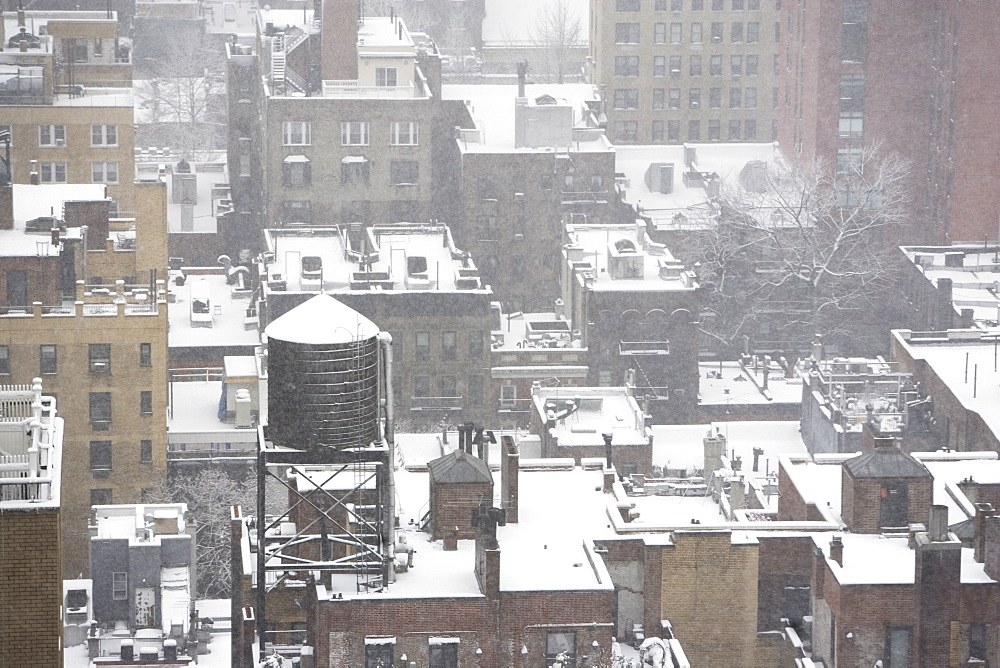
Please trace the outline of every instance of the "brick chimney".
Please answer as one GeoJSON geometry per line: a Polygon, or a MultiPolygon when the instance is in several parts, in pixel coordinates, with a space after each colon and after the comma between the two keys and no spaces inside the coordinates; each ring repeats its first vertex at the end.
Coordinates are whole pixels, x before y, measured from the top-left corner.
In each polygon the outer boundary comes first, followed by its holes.
{"type": "Polygon", "coordinates": [[[891,436],[883,436],[874,422],[873,412],[868,410],[868,422],[864,423],[861,447],[862,454],[867,454],[873,452],[878,448],[893,448],[896,444],[896,439],[891,436]]]}
{"type": "Polygon", "coordinates": [[[831,538],[830,545],[830,557],[833,561],[837,562],[839,566],[843,567],[843,554],[844,548],[841,535],[835,535],[831,538]]]}
{"type": "Polygon", "coordinates": [[[713,435],[711,429],[709,433],[703,440],[704,453],[703,468],[704,475],[706,479],[710,477],[712,472],[722,468],[722,460],[725,454],[727,445],[726,438],[723,434],[717,433],[713,435]]]}
{"type": "Polygon", "coordinates": [[[948,511],[946,506],[936,505],[931,507],[927,533],[916,536],[914,584],[915,600],[920,622],[916,629],[917,654],[920,658],[920,665],[941,666],[950,665],[951,629],[953,620],[958,619],[960,591],[962,542],[949,533],[947,523],[948,511]]]}
{"type": "Polygon", "coordinates": [[[322,10],[322,33],[321,46],[322,50],[321,75],[324,80],[358,80],[358,29],[361,18],[359,14],[359,3],[355,0],[324,0],[322,10]]]}
{"type": "Polygon", "coordinates": [[[974,557],[977,562],[983,563],[985,559],[986,547],[987,523],[989,519],[995,516],[996,512],[992,504],[986,503],[976,503],[974,550],[974,557]]]}
{"type": "Polygon", "coordinates": [[[502,457],[501,462],[501,489],[502,495],[501,504],[506,513],[506,522],[511,523],[518,523],[519,473],[519,452],[513,437],[504,434],[501,438],[502,457]]]}
{"type": "Polygon", "coordinates": [[[8,184],[4,186],[0,186],[0,230],[9,230],[13,229],[13,185],[8,184]]]}

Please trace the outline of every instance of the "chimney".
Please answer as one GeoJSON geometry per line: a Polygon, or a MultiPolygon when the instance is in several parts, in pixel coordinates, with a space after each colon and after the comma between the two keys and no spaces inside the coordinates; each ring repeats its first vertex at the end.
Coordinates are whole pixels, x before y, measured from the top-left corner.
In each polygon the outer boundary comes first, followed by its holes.
{"type": "Polygon", "coordinates": [[[832,536],[830,543],[830,557],[833,561],[837,562],[839,566],[843,567],[843,547],[842,536],[836,534],[832,536]]]}
{"type": "Polygon", "coordinates": [[[876,425],[874,415],[872,410],[871,404],[866,405],[867,415],[867,422],[862,426],[863,431],[861,443],[861,450],[863,454],[869,454],[880,448],[893,448],[897,445],[895,438],[891,436],[883,436],[876,425]]]}
{"type": "Polygon", "coordinates": [[[323,80],[358,80],[358,32],[362,17],[359,14],[359,3],[355,0],[323,0],[321,47],[322,51],[321,72],[323,80]]]}
{"type": "Polygon", "coordinates": [[[457,551],[458,547],[457,545],[459,529],[456,525],[454,528],[444,530],[443,545],[443,551],[457,551]]]}
{"type": "Polygon", "coordinates": [[[501,474],[502,506],[506,512],[506,522],[511,523],[518,523],[519,473],[519,452],[513,437],[504,434],[501,438],[502,461],[501,474]]]}
{"type": "Polygon", "coordinates": [[[13,185],[9,184],[4,186],[0,186],[0,230],[9,230],[13,229],[13,185]]]}
{"type": "Polygon", "coordinates": [[[713,436],[710,429],[709,435],[703,439],[704,453],[703,475],[707,478],[715,471],[722,468],[722,459],[726,449],[726,439],[724,435],[718,432],[713,436]]]}
{"type": "Polygon", "coordinates": [[[974,550],[974,557],[976,562],[983,563],[985,559],[987,522],[992,517],[996,515],[994,507],[988,503],[976,503],[974,550]]]}
{"type": "Polygon", "coordinates": [[[612,468],[612,448],[613,432],[606,432],[602,434],[605,447],[606,469],[609,470],[612,468]]]}
{"type": "Polygon", "coordinates": [[[933,542],[943,542],[949,540],[948,511],[947,505],[935,504],[930,508],[930,518],[928,528],[929,539],[933,542]]]}
{"type": "Polygon", "coordinates": [[[523,60],[517,62],[516,66],[517,70],[518,86],[518,98],[526,98],[526,81],[527,61],[523,60]]]}
{"type": "Polygon", "coordinates": [[[730,506],[732,511],[734,511],[745,508],[745,484],[743,479],[739,477],[735,477],[731,480],[730,497],[730,506]]]}

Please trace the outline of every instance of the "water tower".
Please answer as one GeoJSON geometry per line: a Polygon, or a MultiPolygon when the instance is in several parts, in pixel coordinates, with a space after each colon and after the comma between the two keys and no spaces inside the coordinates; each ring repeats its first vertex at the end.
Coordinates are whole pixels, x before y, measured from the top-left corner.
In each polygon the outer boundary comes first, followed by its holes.
{"type": "MultiPolygon", "coordinates": [[[[321,293],[273,321],[267,328],[268,418],[258,431],[257,568],[257,616],[261,630],[267,629],[266,594],[283,580],[317,572],[327,587],[358,592],[386,588],[392,579],[391,568],[394,524],[391,338],[368,319],[329,296],[321,293]],[[279,496],[284,512],[267,515],[275,504],[279,496]]],[[[258,635],[263,652],[266,633],[258,635]]]]}

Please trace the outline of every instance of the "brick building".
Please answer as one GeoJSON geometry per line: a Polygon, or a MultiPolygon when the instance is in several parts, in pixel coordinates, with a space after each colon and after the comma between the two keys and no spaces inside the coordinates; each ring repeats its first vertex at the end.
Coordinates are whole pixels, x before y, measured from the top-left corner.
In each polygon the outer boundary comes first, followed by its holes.
{"type": "Polygon", "coordinates": [[[981,61],[998,38],[1000,7],[988,0],[957,2],[946,0],[919,3],[901,12],[892,0],[829,0],[816,4],[795,0],[783,3],[780,18],[786,33],[781,55],[780,142],[789,158],[822,158],[845,165],[862,144],[881,143],[882,149],[896,151],[910,162],[909,184],[913,193],[913,225],[910,239],[925,243],[995,239],[999,204],[996,193],[980,188],[981,174],[996,172],[996,124],[991,109],[996,107],[1000,75],[981,61]]]}
{"type": "Polygon", "coordinates": [[[610,137],[614,143],[654,144],[710,141],[775,141],[778,108],[779,54],[781,47],[781,14],[772,0],[591,0],[590,34],[591,80],[603,89],[610,137]]]}
{"type": "Polygon", "coordinates": [[[7,82],[0,94],[0,134],[10,132],[9,148],[14,183],[106,183],[115,210],[130,213],[136,209],[134,184],[134,140],[131,51],[120,41],[117,13],[101,11],[8,11],[0,16],[0,64],[7,82]]]}
{"type": "Polygon", "coordinates": [[[101,186],[50,186],[13,186],[13,206],[0,230],[0,272],[7,296],[0,314],[0,376],[20,384],[41,373],[70,426],[66,436],[66,470],[73,483],[62,490],[63,572],[69,578],[87,572],[90,505],[139,501],[144,490],[164,483],[166,470],[167,317],[163,278],[166,271],[165,187],[160,181],[138,183],[136,189],[143,194],[134,219],[110,218],[107,199],[90,201],[101,186]],[[66,230],[43,230],[41,235],[25,227],[27,221],[61,207],[66,230]]]}
{"type": "Polygon", "coordinates": [[[5,630],[0,646],[0,662],[4,665],[31,665],[62,666],[62,544],[60,536],[63,472],[63,418],[57,417],[55,399],[42,393],[41,378],[34,378],[32,385],[0,385],[0,405],[3,416],[0,420],[0,461],[3,465],[0,478],[0,620],[5,630]],[[25,430],[25,424],[37,420],[38,430],[25,430]],[[32,477],[36,482],[29,485],[20,481],[32,477]]]}
{"type": "Polygon", "coordinates": [[[481,497],[493,498],[493,477],[487,464],[481,459],[459,449],[428,463],[430,510],[429,522],[432,537],[436,540],[449,536],[460,539],[475,539],[475,529],[471,522],[472,513],[480,504],[481,497]]]}

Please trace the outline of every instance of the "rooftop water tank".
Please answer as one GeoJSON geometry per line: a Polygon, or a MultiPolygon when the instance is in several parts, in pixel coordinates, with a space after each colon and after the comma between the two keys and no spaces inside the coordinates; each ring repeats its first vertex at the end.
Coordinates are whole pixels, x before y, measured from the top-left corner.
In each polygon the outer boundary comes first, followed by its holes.
{"type": "Polygon", "coordinates": [[[326,294],[320,294],[278,318],[265,329],[269,342],[269,438],[277,445],[299,448],[331,447],[336,448],[364,447],[378,439],[379,365],[378,327],[362,315],[326,294]]]}

